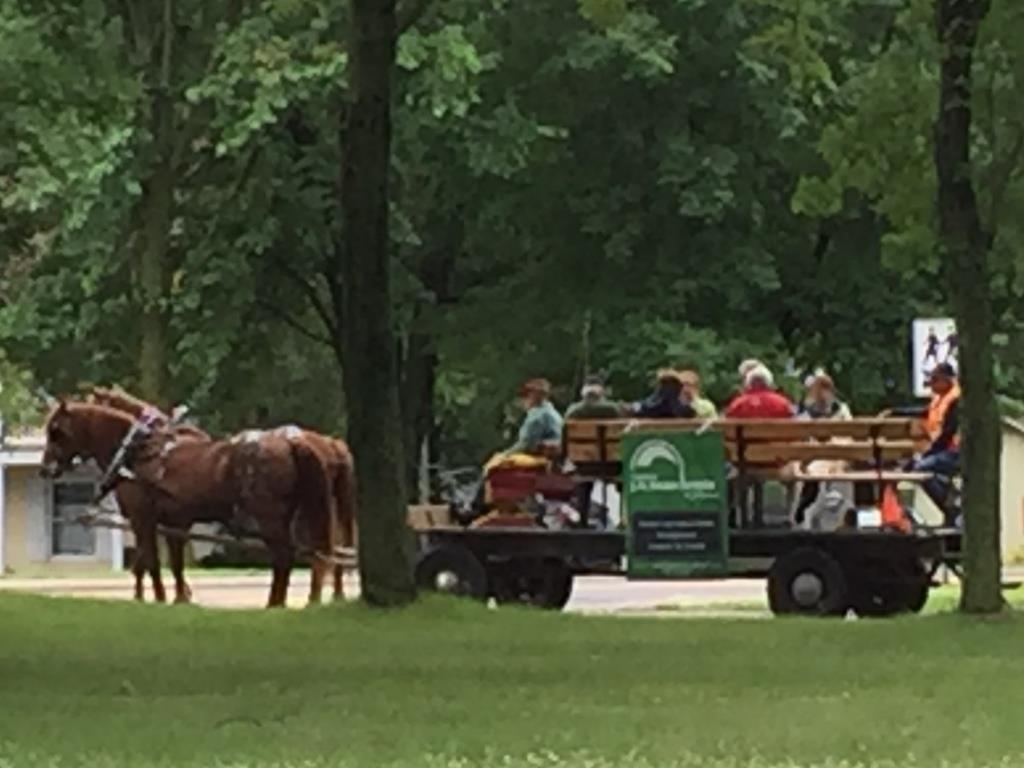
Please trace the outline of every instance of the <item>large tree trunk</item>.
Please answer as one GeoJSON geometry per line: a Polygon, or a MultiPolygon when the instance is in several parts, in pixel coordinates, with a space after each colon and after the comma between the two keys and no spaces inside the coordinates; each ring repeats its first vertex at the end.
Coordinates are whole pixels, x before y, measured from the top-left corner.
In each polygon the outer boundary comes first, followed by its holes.
{"type": "Polygon", "coordinates": [[[143,216],[138,266],[139,288],[142,305],[140,328],[139,387],[141,396],[148,401],[165,405],[167,361],[167,323],[162,303],[166,295],[169,271],[167,262],[169,257],[168,242],[172,216],[173,178],[168,164],[162,159],[146,184],[142,212],[143,216]]]}
{"type": "Polygon", "coordinates": [[[343,296],[344,374],[349,439],[356,459],[359,488],[359,564],[363,600],[372,605],[399,605],[416,597],[412,572],[413,538],[407,527],[403,442],[399,403],[399,386],[391,306],[388,179],[390,170],[391,96],[397,30],[394,0],[351,0],[349,63],[349,102],[342,137],[342,201],[344,232],[341,284],[343,296]]]}
{"type": "Polygon", "coordinates": [[[962,450],[964,486],[965,541],[965,580],[960,609],[972,613],[995,613],[1002,609],[1000,550],[1000,422],[994,387],[992,343],[993,327],[987,238],[982,227],[971,174],[972,62],[979,27],[989,8],[989,0],[936,0],[936,30],[941,49],[941,77],[939,106],[935,126],[935,161],[938,178],[938,210],[943,262],[960,337],[963,395],[960,410],[964,442],[962,450]]]}
{"type": "Polygon", "coordinates": [[[174,33],[174,0],[164,0],[162,5],[161,42],[156,52],[154,81],[151,86],[151,119],[152,141],[151,170],[143,186],[143,198],[141,206],[141,226],[137,266],[141,304],[139,375],[140,393],[144,399],[165,405],[167,362],[167,320],[162,306],[166,296],[170,271],[168,262],[170,232],[173,215],[175,178],[173,155],[175,124],[171,88],[174,33]]]}
{"type": "Polygon", "coordinates": [[[430,457],[430,450],[425,450],[433,432],[435,419],[434,402],[438,358],[433,328],[440,307],[452,301],[451,279],[456,257],[462,246],[462,231],[461,222],[446,223],[441,230],[445,234],[437,238],[439,246],[427,252],[415,269],[417,276],[433,301],[424,314],[413,317],[402,354],[401,387],[402,416],[405,427],[404,438],[407,461],[406,472],[410,500],[423,501],[423,478],[429,475],[429,468],[423,466],[424,456],[430,457]]]}
{"type": "Polygon", "coordinates": [[[433,348],[432,335],[412,330],[406,341],[402,363],[401,394],[404,445],[406,460],[406,488],[410,502],[426,502],[422,497],[421,478],[425,469],[421,465],[424,455],[424,445],[430,434],[434,420],[433,404],[437,358],[433,348]]]}

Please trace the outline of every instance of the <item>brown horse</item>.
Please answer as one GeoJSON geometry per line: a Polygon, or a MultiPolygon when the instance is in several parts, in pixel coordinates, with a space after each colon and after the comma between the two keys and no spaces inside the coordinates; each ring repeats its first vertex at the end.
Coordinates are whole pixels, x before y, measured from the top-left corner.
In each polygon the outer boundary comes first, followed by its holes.
{"type": "MultiPolygon", "coordinates": [[[[305,440],[320,460],[328,476],[332,491],[332,501],[342,547],[355,548],[356,502],[354,460],[345,442],[310,430],[287,427],[282,427],[270,432],[279,436],[305,440]]],[[[154,406],[124,391],[102,388],[92,388],[90,398],[93,402],[115,408],[138,418],[145,412],[159,413],[166,424],[171,420],[154,406]]],[[[167,540],[172,562],[171,566],[177,584],[185,584],[183,572],[183,538],[178,537],[167,540]],[[179,554],[175,556],[175,546],[179,554]]],[[[344,567],[338,563],[334,569],[334,597],[341,600],[344,596],[343,585],[344,567]]],[[[175,426],[176,433],[201,439],[210,440],[209,435],[195,427],[175,426]]]]}
{"type": "MultiPolygon", "coordinates": [[[[325,570],[333,554],[333,523],[329,505],[329,487],[319,458],[303,441],[270,435],[243,435],[230,441],[179,440],[170,432],[161,432],[143,441],[131,465],[139,484],[145,491],[148,503],[133,521],[145,569],[159,568],[155,531],[159,522],[186,531],[196,519],[195,509],[224,510],[237,507],[242,514],[256,520],[272,558],[273,580],[267,607],[284,605],[295,552],[291,529],[297,506],[307,521],[316,555],[310,602],[319,602],[325,570]]],[[[101,405],[61,403],[47,419],[47,443],[44,460],[47,467],[66,466],[75,458],[102,460],[115,454],[135,420],[127,414],[101,405]]]]}
{"type": "MultiPolygon", "coordinates": [[[[177,439],[211,440],[210,435],[198,428],[188,425],[172,425],[170,416],[154,406],[123,391],[98,387],[93,387],[88,394],[86,402],[112,408],[139,419],[146,413],[156,417],[153,421],[154,427],[172,430],[177,439]]],[[[191,603],[192,591],[184,576],[185,550],[187,530],[175,530],[173,535],[165,536],[170,562],[170,568],[175,584],[175,603],[191,603]]],[[[122,514],[131,522],[142,512],[139,507],[148,503],[144,493],[134,481],[124,480],[117,485],[114,491],[122,514]]],[[[231,509],[201,512],[189,517],[195,522],[226,522],[231,520],[233,513],[231,509]]],[[[141,560],[137,549],[136,564],[133,570],[136,579],[135,594],[137,600],[144,600],[142,581],[144,570],[140,565],[141,560]]],[[[162,601],[163,588],[158,568],[154,580],[154,590],[157,600],[162,601]]]]}
{"type": "MultiPolygon", "coordinates": [[[[76,459],[94,459],[104,470],[110,465],[121,446],[123,435],[119,437],[120,429],[90,435],[78,434],[73,436],[62,431],[62,426],[48,418],[47,427],[47,450],[44,454],[42,476],[47,477],[58,477],[71,468],[76,459]],[[84,449],[83,441],[95,449],[84,449]],[[58,447],[63,440],[64,447],[58,447]]],[[[118,508],[132,525],[132,530],[139,542],[146,534],[135,526],[135,522],[148,503],[145,491],[138,483],[122,479],[113,490],[118,508]]],[[[155,599],[159,602],[166,602],[166,593],[158,564],[142,557],[142,548],[138,546],[132,568],[135,579],[134,594],[136,601],[144,600],[144,575],[148,571],[151,578],[155,599]]],[[[187,586],[179,583],[176,587],[176,602],[187,602],[190,594],[187,586]]]]}

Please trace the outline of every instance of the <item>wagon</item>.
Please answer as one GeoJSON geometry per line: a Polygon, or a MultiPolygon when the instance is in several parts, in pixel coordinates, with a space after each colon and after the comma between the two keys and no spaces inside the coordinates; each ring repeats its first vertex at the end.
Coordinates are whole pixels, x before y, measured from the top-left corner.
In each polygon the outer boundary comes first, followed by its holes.
{"type": "Polygon", "coordinates": [[[899,463],[913,453],[923,440],[918,422],[906,419],[858,419],[843,422],[725,420],[702,424],[694,421],[579,421],[566,424],[564,454],[574,467],[574,480],[623,483],[626,436],[714,433],[732,471],[727,502],[722,503],[722,551],[717,553],[713,514],[651,516],[646,529],[637,529],[638,511],[624,530],[593,530],[582,520],[579,527],[552,531],[528,517],[498,520],[491,526],[426,525],[417,533],[420,546],[415,578],[422,589],[452,592],[474,598],[560,609],[568,602],[576,575],[599,574],[650,578],[765,577],[770,608],[776,614],[838,616],[852,610],[862,616],[885,616],[922,610],[940,568],[960,569],[961,533],[953,528],[915,527],[910,533],[864,522],[853,515],[837,530],[819,531],[773,525],[764,518],[763,483],[845,479],[878,498],[885,485],[901,481],[920,482],[925,476],[898,470],[899,463]],[[798,468],[819,458],[839,459],[854,467],[843,475],[816,476],[798,468]],[[658,546],[677,557],[659,571],[658,546]],[[636,564],[646,558],[652,566],[641,573],[636,564]]]}

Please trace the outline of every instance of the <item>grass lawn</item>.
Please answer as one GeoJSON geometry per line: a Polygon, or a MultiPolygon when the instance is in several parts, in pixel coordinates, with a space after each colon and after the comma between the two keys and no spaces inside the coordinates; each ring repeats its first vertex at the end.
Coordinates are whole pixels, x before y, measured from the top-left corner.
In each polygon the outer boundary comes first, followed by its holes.
{"type": "Polygon", "coordinates": [[[518,768],[529,766],[767,768],[883,766],[1024,766],[1020,719],[1024,706],[1024,616],[974,622],[952,615],[870,622],[579,617],[510,610],[497,611],[435,598],[394,614],[375,613],[357,606],[271,613],[67,600],[0,594],[0,767],[45,766],[397,766],[518,768]]]}

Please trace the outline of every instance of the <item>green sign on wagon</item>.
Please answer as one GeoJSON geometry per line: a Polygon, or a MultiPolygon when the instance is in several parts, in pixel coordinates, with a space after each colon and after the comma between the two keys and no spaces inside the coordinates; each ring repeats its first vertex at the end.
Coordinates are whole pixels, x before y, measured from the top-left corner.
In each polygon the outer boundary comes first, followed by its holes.
{"type": "Polygon", "coordinates": [[[628,531],[628,577],[632,579],[719,577],[728,573],[728,533],[724,443],[720,433],[660,432],[634,432],[623,435],[624,498],[628,531]]]}

